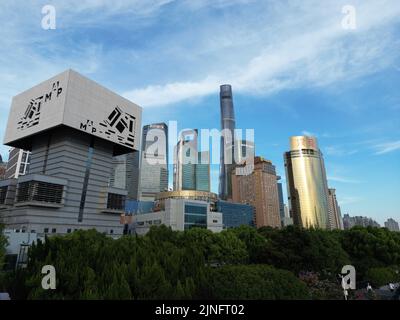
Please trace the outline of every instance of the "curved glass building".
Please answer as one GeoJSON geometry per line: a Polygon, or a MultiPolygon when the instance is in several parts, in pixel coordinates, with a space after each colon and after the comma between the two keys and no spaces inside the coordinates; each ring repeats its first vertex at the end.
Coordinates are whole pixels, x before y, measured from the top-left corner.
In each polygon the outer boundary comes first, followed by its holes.
{"type": "Polygon", "coordinates": [[[294,224],[307,228],[313,227],[326,229],[329,223],[328,190],[326,172],[322,154],[318,147],[317,142],[315,137],[301,136],[295,136],[290,138],[290,150],[284,154],[285,165],[290,213],[293,220],[294,224]]]}

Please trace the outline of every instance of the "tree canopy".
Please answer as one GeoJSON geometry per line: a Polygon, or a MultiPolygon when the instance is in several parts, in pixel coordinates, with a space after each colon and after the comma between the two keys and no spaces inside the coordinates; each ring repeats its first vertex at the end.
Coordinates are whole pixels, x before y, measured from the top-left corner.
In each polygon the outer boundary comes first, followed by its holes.
{"type": "MultiPolygon", "coordinates": [[[[53,236],[32,246],[29,251],[28,267],[7,274],[2,285],[15,299],[230,299],[341,299],[341,290],[337,275],[345,264],[355,265],[358,280],[377,282],[396,281],[400,264],[400,234],[377,228],[355,228],[343,231],[307,230],[292,226],[282,229],[262,228],[258,230],[245,226],[213,234],[210,230],[194,228],[186,231],[173,231],[165,226],[154,227],[144,236],[127,235],[115,240],[94,230],[75,232],[65,236],[53,236]],[[44,265],[53,265],[56,270],[56,290],[44,290],[41,286],[42,277],[41,270],[44,265]]],[[[4,240],[0,239],[0,259],[4,254],[4,240]]]]}

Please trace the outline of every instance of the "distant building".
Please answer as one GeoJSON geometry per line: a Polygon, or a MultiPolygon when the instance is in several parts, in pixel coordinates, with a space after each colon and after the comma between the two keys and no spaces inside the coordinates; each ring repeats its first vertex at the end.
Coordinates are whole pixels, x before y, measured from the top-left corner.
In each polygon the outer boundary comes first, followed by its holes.
{"type": "Polygon", "coordinates": [[[168,126],[164,123],[153,123],[155,124],[144,125],[142,133],[140,169],[139,198],[143,201],[154,201],[157,194],[168,190],[168,126]]]}
{"type": "Polygon", "coordinates": [[[148,232],[152,226],[165,225],[169,227],[173,230],[179,231],[188,230],[194,227],[208,229],[214,232],[219,232],[223,230],[222,214],[219,212],[212,211],[210,203],[205,201],[181,199],[174,199],[170,198],[165,200],[159,211],[137,215],[133,216],[133,223],[130,230],[137,234],[142,235],[148,232]]]}
{"type": "Polygon", "coordinates": [[[343,216],[343,225],[344,229],[350,229],[355,226],[359,226],[366,227],[370,226],[373,227],[380,227],[379,223],[378,223],[374,220],[368,217],[360,216],[351,217],[348,213],[343,216]]]}
{"type": "Polygon", "coordinates": [[[127,190],[127,199],[132,200],[138,200],[139,170],[139,165],[140,159],[139,152],[137,151],[127,154],[113,157],[113,167],[111,176],[110,181],[110,186],[113,187],[127,190]]]}
{"type": "Polygon", "coordinates": [[[328,224],[328,228],[332,230],[335,229],[342,229],[343,221],[342,223],[341,211],[336,198],[336,190],[334,189],[328,189],[328,203],[329,213],[328,224]]]}
{"type": "Polygon", "coordinates": [[[9,158],[5,175],[5,179],[10,179],[15,178],[15,179],[28,173],[31,155],[31,152],[17,148],[11,148],[9,152],[9,158]]]}
{"type": "Polygon", "coordinates": [[[210,190],[210,155],[208,151],[198,151],[198,132],[197,128],[192,130],[187,130],[182,132],[174,151],[174,168],[173,185],[175,191],[186,190],[193,190],[209,192],[210,190]]]}
{"type": "Polygon", "coordinates": [[[5,175],[6,171],[7,163],[3,162],[2,156],[0,154],[0,180],[1,180],[5,179],[5,175]]]}
{"type": "MultiPolygon", "coordinates": [[[[259,157],[255,157],[253,169],[251,173],[243,175],[237,175],[235,170],[232,171],[232,190],[233,202],[252,205],[255,209],[255,224],[257,228],[265,226],[277,227],[281,227],[280,216],[280,208],[277,181],[277,177],[275,167],[272,162],[259,157]]],[[[245,164],[236,166],[238,168],[244,168],[245,164]]]]}
{"type": "MultiPolygon", "coordinates": [[[[277,184],[278,188],[279,205],[279,209],[281,222],[282,227],[284,226],[285,214],[285,207],[283,193],[282,183],[278,182],[277,184]]],[[[278,181],[282,178],[279,176],[277,176],[277,179],[278,181]]]]}
{"type": "Polygon", "coordinates": [[[290,138],[290,150],[284,154],[289,205],[290,212],[295,224],[302,227],[307,228],[313,227],[325,229],[329,226],[328,189],[325,167],[322,154],[318,147],[317,142],[315,137],[301,136],[295,136],[290,138]]]}
{"type": "Polygon", "coordinates": [[[391,231],[399,232],[400,231],[399,227],[399,223],[393,219],[391,218],[389,218],[384,224],[386,228],[390,230],[391,231]]]}
{"type": "Polygon", "coordinates": [[[293,225],[293,220],[290,216],[290,214],[288,206],[285,203],[284,205],[284,218],[282,222],[282,226],[285,227],[291,225],[293,225]]]}
{"type": "Polygon", "coordinates": [[[224,229],[233,228],[245,225],[254,227],[254,208],[249,205],[236,203],[220,200],[218,200],[216,206],[216,210],[222,213],[223,221],[223,225],[224,229]]]}

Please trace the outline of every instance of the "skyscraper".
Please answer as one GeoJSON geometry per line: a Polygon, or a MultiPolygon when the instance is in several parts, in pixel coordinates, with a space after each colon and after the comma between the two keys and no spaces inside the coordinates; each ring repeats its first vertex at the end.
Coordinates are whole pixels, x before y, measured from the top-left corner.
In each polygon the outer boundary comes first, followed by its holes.
{"type": "Polygon", "coordinates": [[[342,229],[343,224],[341,215],[341,211],[337,201],[336,194],[336,190],[331,188],[329,189],[328,190],[328,206],[329,210],[328,225],[329,229],[342,229]]]}
{"type": "MultiPolygon", "coordinates": [[[[284,202],[283,193],[282,183],[278,182],[277,185],[278,189],[279,205],[280,218],[282,226],[282,227],[284,226],[285,218],[285,206],[284,202]]],[[[279,176],[277,176],[277,179],[278,181],[282,178],[279,176]]]]}
{"type": "Polygon", "coordinates": [[[201,151],[203,152],[198,152],[198,162],[196,165],[196,188],[194,188],[198,191],[210,191],[210,156],[209,151],[201,151]]]}
{"type": "Polygon", "coordinates": [[[231,85],[226,84],[220,86],[220,99],[221,121],[221,129],[231,133],[231,139],[228,139],[222,135],[221,137],[220,156],[220,165],[219,188],[219,195],[221,199],[226,200],[232,197],[231,176],[231,172],[234,165],[234,139],[235,119],[233,103],[232,90],[231,85]],[[229,153],[231,155],[231,159],[228,159],[224,156],[229,153]]]}
{"type": "Polygon", "coordinates": [[[140,200],[145,201],[154,201],[155,197],[158,193],[163,192],[168,190],[168,126],[164,123],[156,123],[154,124],[144,125],[142,133],[140,171],[140,177],[139,186],[140,200]]]}
{"type": "Polygon", "coordinates": [[[117,156],[113,158],[113,167],[112,174],[110,180],[110,186],[122,189],[126,189],[128,193],[127,195],[127,199],[132,200],[138,200],[139,169],[139,165],[140,159],[139,152],[135,151],[124,155],[117,156]]]}
{"type": "MultiPolygon", "coordinates": [[[[280,208],[276,173],[275,168],[271,161],[266,160],[260,157],[255,157],[254,162],[254,169],[249,175],[236,175],[234,170],[232,173],[232,197],[234,202],[252,205],[255,209],[255,224],[257,228],[265,226],[277,227],[281,227],[280,216],[280,208]]],[[[240,166],[245,166],[245,164],[241,164],[240,166]]]]}
{"type": "Polygon", "coordinates": [[[399,232],[400,231],[398,222],[391,218],[389,218],[384,224],[386,228],[390,230],[391,231],[399,232]]]}
{"type": "Polygon", "coordinates": [[[24,150],[17,148],[11,148],[9,152],[9,161],[8,161],[6,170],[5,175],[5,179],[17,178],[24,175],[28,172],[31,154],[29,151],[24,150]]]}
{"type": "Polygon", "coordinates": [[[322,154],[317,145],[316,137],[298,136],[290,137],[290,151],[284,154],[287,183],[289,205],[291,216],[295,224],[306,228],[315,227],[325,229],[328,225],[329,210],[328,203],[328,188],[325,168],[322,154]]]}
{"type": "Polygon", "coordinates": [[[198,132],[197,128],[192,130],[186,130],[181,133],[179,140],[175,148],[174,153],[175,160],[174,167],[174,175],[173,180],[175,191],[185,190],[210,191],[210,156],[208,151],[204,151],[202,152],[198,151],[198,132]]]}

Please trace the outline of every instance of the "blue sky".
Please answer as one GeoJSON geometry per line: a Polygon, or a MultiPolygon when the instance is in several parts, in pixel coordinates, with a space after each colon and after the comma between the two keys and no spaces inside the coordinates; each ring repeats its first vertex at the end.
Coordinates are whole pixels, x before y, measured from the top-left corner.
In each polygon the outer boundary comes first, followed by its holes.
{"type": "MultiPolygon", "coordinates": [[[[144,108],[143,123],[177,120],[180,128],[219,128],[219,109],[218,92],[220,83],[233,84],[237,128],[255,128],[256,153],[273,161],[280,175],[284,177],[283,154],[288,148],[288,136],[308,133],[317,136],[320,147],[324,154],[330,187],[335,187],[343,213],[371,216],[382,223],[390,216],[400,221],[400,89],[400,4],[399,0],[269,1],[235,0],[150,0],[112,1],[98,0],[40,1],[2,0],[0,7],[0,40],[0,139],[3,137],[12,96],[68,68],[72,68],[139,104],[144,108]],[[55,5],[58,25],[55,31],[41,29],[42,7],[47,4],[55,5]],[[356,30],[342,29],[342,6],[352,4],[356,10],[356,30]]],[[[213,189],[217,188],[217,168],[212,167],[213,189]]],[[[0,146],[0,152],[6,159],[7,147],[0,146]]]]}

